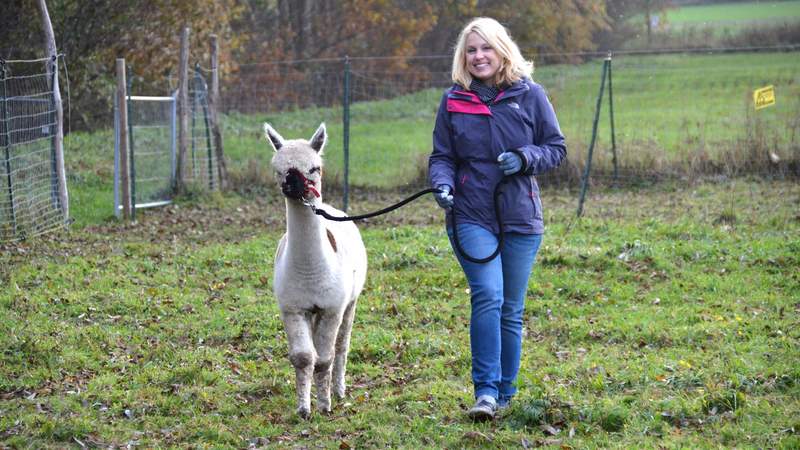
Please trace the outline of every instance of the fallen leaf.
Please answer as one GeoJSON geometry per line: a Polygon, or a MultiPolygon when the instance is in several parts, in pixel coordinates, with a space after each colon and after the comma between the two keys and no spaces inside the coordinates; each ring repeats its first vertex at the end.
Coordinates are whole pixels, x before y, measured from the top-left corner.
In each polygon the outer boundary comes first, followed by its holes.
{"type": "Polygon", "coordinates": [[[561,431],[551,425],[547,424],[542,424],[541,426],[540,424],[540,429],[545,433],[552,436],[556,435],[561,431]]]}
{"type": "Polygon", "coordinates": [[[467,439],[478,441],[479,440],[490,442],[492,441],[492,438],[488,436],[483,433],[476,431],[470,431],[465,433],[463,437],[467,439]]]}

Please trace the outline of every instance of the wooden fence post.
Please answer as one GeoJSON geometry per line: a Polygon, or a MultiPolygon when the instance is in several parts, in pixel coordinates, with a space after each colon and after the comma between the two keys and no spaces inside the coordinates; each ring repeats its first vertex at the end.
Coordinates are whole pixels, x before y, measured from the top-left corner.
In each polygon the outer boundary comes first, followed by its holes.
{"type": "Polygon", "coordinates": [[[43,27],[45,36],[45,44],[49,60],[48,64],[48,82],[52,81],[52,87],[53,103],[56,114],[55,135],[54,133],[55,160],[58,190],[58,195],[65,223],[69,221],[69,203],[65,171],[63,147],[63,110],[58,78],[58,57],[54,34],[47,7],[45,0],[38,0],[38,5],[42,18],[43,27]]]}
{"type": "Polygon", "coordinates": [[[128,126],[126,70],[124,58],[117,58],[116,63],[117,88],[118,121],[117,128],[119,135],[119,162],[121,193],[121,202],[124,221],[130,220],[131,216],[131,202],[128,157],[128,126]]]}
{"type": "Polygon", "coordinates": [[[176,173],[176,184],[175,189],[180,193],[185,191],[185,176],[187,163],[186,158],[189,136],[189,119],[188,86],[189,81],[188,72],[189,44],[189,39],[190,29],[186,27],[182,30],[180,42],[180,55],[178,71],[179,77],[179,82],[178,101],[179,105],[178,112],[179,117],[178,130],[178,149],[176,173]]]}

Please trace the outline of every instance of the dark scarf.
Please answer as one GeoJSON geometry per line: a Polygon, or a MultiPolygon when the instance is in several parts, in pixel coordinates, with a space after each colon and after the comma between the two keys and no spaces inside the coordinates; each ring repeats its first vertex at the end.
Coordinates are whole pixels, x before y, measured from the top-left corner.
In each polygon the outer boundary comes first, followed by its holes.
{"type": "Polygon", "coordinates": [[[495,86],[489,86],[476,79],[473,79],[468,89],[473,92],[478,96],[482,103],[487,105],[491,103],[496,98],[499,93],[501,89],[495,86]]]}

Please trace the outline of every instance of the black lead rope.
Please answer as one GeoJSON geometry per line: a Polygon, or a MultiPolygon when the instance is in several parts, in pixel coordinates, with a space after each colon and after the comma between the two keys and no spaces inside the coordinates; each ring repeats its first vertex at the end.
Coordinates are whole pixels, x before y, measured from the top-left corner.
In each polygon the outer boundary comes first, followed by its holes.
{"type": "Polygon", "coordinates": [[[312,204],[307,202],[306,203],[313,211],[314,213],[323,217],[329,220],[341,222],[348,221],[353,221],[365,219],[381,215],[392,211],[418,198],[423,195],[430,193],[437,193],[442,192],[438,189],[433,188],[429,188],[416,193],[400,202],[375,212],[354,216],[333,216],[322,209],[318,208],[312,204]]]}
{"type": "Polygon", "coordinates": [[[462,248],[459,240],[456,225],[455,213],[451,211],[450,218],[450,224],[453,234],[453,239],[455,246],[464,259],[473,263],[482,264],[492,261],[500,252],[503,242],[504,233],[502,231],[503,226],[498,198],[502,193],[500,189],[502,185],[506,182],[507,177],[504,177],[495,187],[493,196],[495,216],[500,230],[497,247],[492,254],[484,258],[477,258],[470,255],[462,248]]]}
{"type": "MultiPolygon", "coordinates": [[[[501,185],[505,183],[507,179],[505,176],[496,186],[494,192],[494,207],[496,219],[500,230],[497,247],[492,254],[484,258],[476,258],[466,253],[461,246],[458,236],[456,225],[455,213],[451,211],[450,216],[450,226],[453,231],[453,240],[456,248],[461,255],[467,260],[471,262],[481,264],[486,263],[492,260],[499,254],[503,243],[502,222],[498,198],[501,193],[501,185]]],[[[393,205],[377,211],[360,215],[352,216],[333,216],[309,202],[304,202],[310,207],[314,213],[323,217],[326,219],[339,222],[360,220],[375,217],[392,211],[401,207],[410,202],[415,200],[423,195],[430,193],[440,193],[441,191],[435,188],[429,188],[418,192],[407,198],[393,205]]]]}

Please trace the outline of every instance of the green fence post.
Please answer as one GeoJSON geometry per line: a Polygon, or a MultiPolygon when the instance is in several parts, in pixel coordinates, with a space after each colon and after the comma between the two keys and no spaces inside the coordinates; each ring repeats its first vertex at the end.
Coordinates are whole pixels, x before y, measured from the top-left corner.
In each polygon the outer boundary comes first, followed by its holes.
{"type": "Polygon", "coordinates": [[[343,108],[343,147],[344,163],[343,196],[343,211],[347,213],[349,197],[349,151],[350,117],[350,61],[348,56],[345,56],[344,65],[343,108]]]}
{"type": "Polygon", "coordinates": [[[607,60],[608,62],[608,79],[609,99],[610,121],[611,141],[612,149],[613,175],[614,185],[616,186],[618,182],[618,161],[616,147],[614,118],[613,99],[612,76],[612,54],[609,52],[607,60]]]}
{"type": "Polygon", "coordinates": [[[583,206],[587,189],[591,166],[593,150],[596,140],[598,123],[604,90],[607,71],[609,66],[610,58],[607,58],[604,62],[602,70],[601,83],[596,105],[596,110],[593,122],[592,136],[588,150],[586,165],[583,177],[578,209],[577,210],[577,217],[581,217],[583,210],[583,206]]]}
{"type": "Polygon", "coordinates": [[[13,236],[17,235],[16,211],[15,213],[13,186],[12,179],[10,159],[10,145],[11,141],[10,128],[8,121],[9,116],[8,112],[6,70],[6,65],[4,60],[0,59],[0,87],[2,87],[0,94],[0,99],[2,102],[2,109],[0,109],[0,145],[4,150],[4,158],[9,206],[9,210],[13,227],[13,236]]]}

